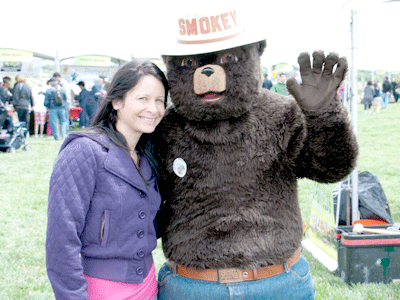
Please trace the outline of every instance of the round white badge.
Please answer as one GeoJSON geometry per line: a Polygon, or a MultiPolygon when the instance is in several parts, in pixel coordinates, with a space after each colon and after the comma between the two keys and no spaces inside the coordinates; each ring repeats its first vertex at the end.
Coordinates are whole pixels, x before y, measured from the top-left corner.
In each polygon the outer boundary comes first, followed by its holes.
{"type": "Polygon", "coordinates": [[[181,158],[178,158],[174,160],[173,165],[173,169],[176,175],[182,178],[183,177],[186,175],[187,169],[187,165],[185,161],[181,158]]]}

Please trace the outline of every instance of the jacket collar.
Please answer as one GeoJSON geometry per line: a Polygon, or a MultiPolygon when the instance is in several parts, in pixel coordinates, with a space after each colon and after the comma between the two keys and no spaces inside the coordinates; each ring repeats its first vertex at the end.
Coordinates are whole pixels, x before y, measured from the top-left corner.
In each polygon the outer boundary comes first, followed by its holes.
{"type": "Polygon", "coordinates": [[[145,191],[146,189],[146,185],[142,178],[142,175],[149,184],[155,181],[150,165],[145,157],[140,157],[140,174],[137,169],[128,151],[119,147],[111,141],[105,133],[91,134],[79,133],[75,136],[85,136],[90,138],[100,144],[108,151],[104,163],[104,169],[122,179],[136,188],[145,191]]]}
{"type": "Polygon", "coordinates": [[[112,143],[111,143],[106,159],[104,163],[104,168],[109,172],[119,177],[133,186],[142,190],[146,190],[146,185],[141,176],[141,175],[149,182],[153,181],[151,169],[147,161],[148,160],[141,156],[140,163],[140,174],[137,169],[128,151],[119,147],[112,143]]]}

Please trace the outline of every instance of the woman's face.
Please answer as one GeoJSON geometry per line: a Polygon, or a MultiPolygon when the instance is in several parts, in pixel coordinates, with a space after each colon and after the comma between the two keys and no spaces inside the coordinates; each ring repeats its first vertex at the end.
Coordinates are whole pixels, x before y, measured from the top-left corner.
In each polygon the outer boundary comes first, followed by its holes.
{"type": "Polygon", "coordinates": [[[142,77],[136,86],[127,93],[124,100],[114,100],[113,107],[117,112],[117,116],[116,129],[120,132],[129,140],[131,136],[139,139],[143,133],[150,133],[154,131],[156,127],[160,122],[165,112],[165,90],[162,82],[152,75],[147,75],[142,77]]]}

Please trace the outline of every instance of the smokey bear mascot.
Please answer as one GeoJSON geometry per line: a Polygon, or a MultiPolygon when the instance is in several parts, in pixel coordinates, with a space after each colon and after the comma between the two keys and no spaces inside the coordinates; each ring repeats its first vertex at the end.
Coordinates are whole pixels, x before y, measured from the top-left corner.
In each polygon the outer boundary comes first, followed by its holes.
{"type": "Polygon", "coordinates": [[[303,227],[297,192],[297,178],[308,178],[318,182],[331,183],[339,181],[350,174],[356,163],[358,146],[346,113],[336,94],[347,70],[347,60],[332,53],[326,56],[322,51],[313,53],[311,63],[309,54],[303,52],[298,59],[302,81],[300,85],[293,77],[286,83],[292,98],[261,88],[262,80],[260,57],[266,47],[266,39],[243,27],[238,10],[223,8],[183,15],[176,21],[178,36],[176,46],[162,54],[166,65],[172,104],[155,133],[155,149],[161,169],[160,189],[164,202],[158,224],[162,231],[162,245],[167,261],[159,272],[159,300],[224,299],[314,299],[314,290],[307,261],[301,254],[303,227]]]}

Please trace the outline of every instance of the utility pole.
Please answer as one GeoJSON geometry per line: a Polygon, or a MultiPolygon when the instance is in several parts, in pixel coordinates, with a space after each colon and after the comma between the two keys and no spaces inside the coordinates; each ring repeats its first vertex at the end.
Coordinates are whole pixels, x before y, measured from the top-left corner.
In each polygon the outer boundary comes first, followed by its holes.
{"type": "MultiPolygon", "coordinates": [[[[357,71],[355,61],[356,35],[356,14],[358,13],[352,10],[351,15],[351,70],[351,121],[355,135],[357,136],[358,134],[357,124],[358,120],[357,112],[357,93],[358,95],[357,86],[357,71]]],[[[358,186],[358,167],[356,166],[351,175],[352,197],[351,196],[352,202],[352,221],[360,220],[359,211],[358,186]]]]}
{"type": "Polygon", "coordinates": [[[58,56],[58,50],[56,50],[55,65],[55,71],[57,72],[61,72],[61,65],[60,60],[58,56]]]}

